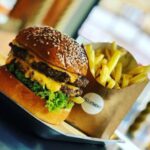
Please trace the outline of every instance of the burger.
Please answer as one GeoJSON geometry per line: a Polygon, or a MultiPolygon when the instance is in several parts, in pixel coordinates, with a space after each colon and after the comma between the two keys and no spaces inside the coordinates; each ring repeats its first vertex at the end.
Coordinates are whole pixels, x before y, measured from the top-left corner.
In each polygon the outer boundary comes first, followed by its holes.
{"type": "Polygon", "coordinates": [[[29,27],[19,32],[13,41],[9,44],[11,48],[8,58],[5,66],[0,67],[0,92],[6,95],[19,105],[25,109],[36,117],[46,122],[53,124],[58,124],[62,121],[65,120],[74,104],[75,103],[83,103],[82,92],[82,88],[86,87],[88,81],[85,76],[86,76],[88,68],[88,60],[84,48],[71,38],[50,27],[29,27]]]}

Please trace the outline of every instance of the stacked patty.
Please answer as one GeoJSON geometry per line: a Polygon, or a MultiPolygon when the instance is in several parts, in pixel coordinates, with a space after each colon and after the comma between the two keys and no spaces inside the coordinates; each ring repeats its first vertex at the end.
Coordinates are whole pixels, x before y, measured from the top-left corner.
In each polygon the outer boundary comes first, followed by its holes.
{"type": "MultiPolygon", "coordinates": [[[[88,81],[84,76],[68,73],[62,69],[55,67],[44,62],[39,58],[34,55],[30,52],[24,48],[18,46],[18,44],[10,43],[11,49],[11,60],[8,61],[14,61],[20,64],[21,68],[20,66],[21,71],[26,72],[31,68],[45,75],[46,77],[51,78],[56,81],[61,83],[61,87],[60,90],[70,96],[78,96],[82,94],[81,86],[82,87],[86,87],[86,86],[88,83],[88,81]],[[73,78],[75,79],[72,79],[73,78]]],[[[32,78],[34,71],[30,71],[30,75],[28,77],[32,78]]]]}

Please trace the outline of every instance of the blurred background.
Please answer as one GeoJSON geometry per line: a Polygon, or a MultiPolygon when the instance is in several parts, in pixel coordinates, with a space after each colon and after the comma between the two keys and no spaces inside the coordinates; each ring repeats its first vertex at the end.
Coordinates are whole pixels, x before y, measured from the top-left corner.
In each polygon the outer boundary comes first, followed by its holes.
{"type": "MultiPolygon", "coordinates": [[[[139,64],[143,64],[145,65],[150,64],[150,0],[100,0],[102,1],[96,0],[10,0],[0,0],[0,64],[4,64],[4,60],[7,55],[9,51],[8,43],[12,40],[17,32],[23,28],[33,25],[46,25],[51,26],[72,37],[76,39],[81,43],[86,41],[99,42],[111,42],[115,41],[133,54],[139,64]]],[[[119,138],[123,139],[127,143],[123,144],[119,144],[107,148],[112,150],[119,149],[131,150],[138,149],[145,149],[150,150],[150,90],[150,83],[148,85],[138,98],[135,104],[120,125],[114,134],[112,138],[119,138]]]]}

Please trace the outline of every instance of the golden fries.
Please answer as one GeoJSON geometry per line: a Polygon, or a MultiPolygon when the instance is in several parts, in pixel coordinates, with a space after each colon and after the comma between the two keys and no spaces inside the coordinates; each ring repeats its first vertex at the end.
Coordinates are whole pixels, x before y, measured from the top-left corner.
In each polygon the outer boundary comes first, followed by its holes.
{"type": "Polygon", "coordinates": [[[107,49],[105,49],[105,54],[108,60],[111,58],[111,51],[107,49]]]}
{"type": "Polygon", "coordinates": [[[113,55],[109,61],[108,64],[109,73],[110,75],[116,66],[121,56],[121,52],[119,51],[115,51],[113,55]]]}
{"type": "Polygon", "coordinates": [[[98,55],[100,56],[95,57],[95,73],[97,69],[100,68],[102,61],[104,57],[104,55],[102,54],[98,55]]]}
{"type": "Polygon", "coordinates": [[[112,51],[115,51],[117,48],[116,42],[112,42],[112,51]]]}
{"type": "Polygon", "coordinates": [[[83,98],[79,96],[80,97],[74,97],[70,98],[71,100],[72,101],[78,104],[82,104],[84,101],[84,99],[83,98]]]}
{"type": "Polygon", "coordinates": [[[115,87],[113,88],[117,89],[121,89],[120,85],[116,82],[115,87]]]}
{"type": "Polygon", "coordinates": [[[95,56],[99,56],[101,53],[101,49],[96,49],[95,52],[95,56]]]}
{"type": "Polygon", "coordinates": [[[94,50],[90,44],[89,45],[85,45],[85,47],[89,61],[89,66],[92,74],[100,84],[107,88],[112,89],[119,89],[124,88],[132,84],[134,84],[145,81],[147,79],[147,75],[150,71],[150,65],[146,66],[138,66],[134,68],[133,67],[127,70],[126,68],[124,72],[124,67],[126,67],[124,64],[124,62],[128,61],[127,56],[128,52],[123,49],[124,48],[118,48],[117,44],[114,42],[110,45],[111,46],[104,49],[97,49],[95,52],[94,50]],[[124,57],[121,59],[119,58],[124,57]]]}
{"type": "Polygon", "coordinates": [[[103,64],[107,64],[107,59],[103,58],[105,59],[103,59],[98,63],[100,64],[95,65],[95,77],[96,77],[100,74],[100,70],[101,70],[103,64]]]}
{"type": "Polygon", "coordinates": [[[129,74],[134,75],[140,74],[141,73],[145,73],[145,74],[149,72],[150,72],[150,65],[146,66],[138,66],[129,72],[129,74]]]}
{"type": "Polygon", "coordinates": [[[104,55],[102,54],[98,55],[100,56],[95,57],[95,65],[97,65],[101,62],[104,57],[104,55]]]}
{"type": "Polygon", "coordinates": [[[92,47],[92,45],[88,44],[90,45],[86,45],[85,47],[86,51],[89,61],[89,66],[92,74],[95,78],[95,53],[92,47]]]}
{"type": "Polygon", "coordinates": [[[116,81],[111,78],[108,80],[108,83],[107,88],[111,89],[115,86],[116,82],[116,81]]]}
{"type": "Polygon", "coordinates": [[[129,83],[130,76],[126,74],[123,74],[122,79],[122,88],[126,87],[130,84],[129,83]]]}
{"type": "Polygon", "coordinates": [[[100,67],[96,69],[95,75],[96,79],[100,74],[101,68],[100,67]]]}
{"type": "Polygon", "coordinates": [[[108,72],[109,71],[108,68],[106,64],[103,64],[102,67],[99,78],[97,78],[97,81],[100,83],[104,86],[105,86],[109,75],[108,72]]]}
{"type": "Polygon", "coordinates": [[[107,64],[107,62],[108,62],[106,58],[104,58],[101,63],[103,64],[107,64]]]}
{"type": "Polygon", "coordinates": [[[114,78],[117,83],[119,83],[122,75],[122,63],[119,62],[116,67],[114,71],[114,78]]]}
{"type": "Polygon", "coordinates": [[[136,75],[135,77],[131,78],[130,83],[131,84],[139,83],[145,81],[147,78],[147,74],[143,73],[136,75]]]}

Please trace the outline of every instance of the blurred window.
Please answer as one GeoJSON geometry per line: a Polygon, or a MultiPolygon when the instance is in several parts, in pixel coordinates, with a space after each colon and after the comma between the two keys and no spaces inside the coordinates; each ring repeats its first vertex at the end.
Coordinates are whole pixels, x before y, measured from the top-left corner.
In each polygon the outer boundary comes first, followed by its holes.
{"type": "Polygon", "coordinates": [[[0,0],[0,24],[6,23],[8,19],[8,16],[7,16],[10,11],[11,11],[17,0],[0,0]]]}
{"type": "Polygon", "coordinates": [[[133,5],[130,5],[127,3],[116,0],[119,3],[111,3],[111,6],[110,4],[110,0],[106,0],[106,2],[102,1],[99,6],[95,6],[92,10],[87,18],[79,30],[79,35],[91,41],[98,42],[109,42],[116,41],[117,43],[125,48],[131,52],[135,57],[138,63],[145,65],[150,64],[150,44],[149,46],[150,40],[150,16],[149,18],[149,27],[148,24],[148,17],[150,15],[146,14],[147,21],[147,25],[146,27],[146,23],[141,21],[142,16],[145,14],[143,10],[133,5]]]}

